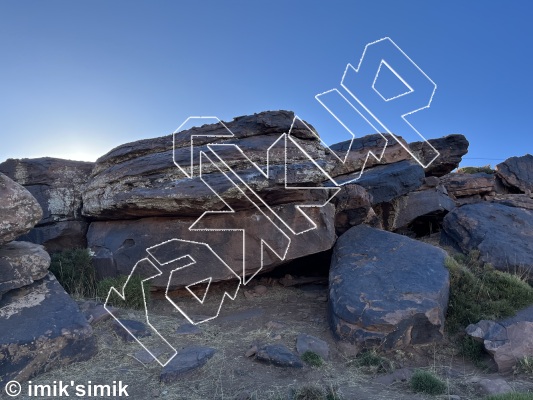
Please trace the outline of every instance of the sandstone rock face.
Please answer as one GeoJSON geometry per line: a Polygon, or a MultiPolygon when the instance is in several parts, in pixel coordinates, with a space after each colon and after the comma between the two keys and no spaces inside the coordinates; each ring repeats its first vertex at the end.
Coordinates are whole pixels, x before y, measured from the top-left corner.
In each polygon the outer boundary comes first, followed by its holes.
{"type": "MultiPolygon", "coordinates": [[[[148,256],[146,249],[174,238],[206,243],[239,275],[242,275],[243,264],[242,233],[223,231],[214,232],[200,231],[189,231],[189,227],[194,223],[195,219],[191,218],[145,218],[134,220],[92,222],[88,232],[88,245],[96,254],[93,260],[100,276],[123,274],[128,275],[137,261],[148,256]]],[[[260,269],[260,243],[262,238],[280,254],[287,248],[288,242],[284,236],[275,231],[268,232],[268,223],[258,210],[243,210],[233,214],[214,215],[205,220],[204,226],[208,226],[213,229],[245,229],[247,234],[246,240],[249,245],[247,253],[250,257],[246,264],[247,276],[254,273],[260,269]]],[[[313,209],[307,213],[317,223],[317,228],[301,234],[290,236],[291,240],[286,256],[283,261],[270,251],[265,252],[263,258],[264,266],[262,271],[267,271],[284,262],[330,249],[334,244],[336,237],[333,225],[334,215],[334,206],[329,204],[321,208],[313,209]]],[[[154,287],[164,289],[168,283],[168,273],[176,266],[159,266],[165,274],[150,281],[154,287]]],[[[206,271],[206,275],[203,279],[211,276],[214,282],[233,278],[232,274],[224,268],[214,271],[206,271]]],[[[297,225],[298,221],[291,220],[296,217],[289,209],[289,205],[274,207],[282,216],[284,212],[289,212],[285,220],[289,223],[297,225]]],[[[183,275],[183,283],[174,282],[175,287],[182,287],[190,283],[187,275],[183,275]]]]}
{"type": "Polygon", "coordinates": [[[442,338],[449,288],[449,275],[444,263],[447,253],[438,248],[395,234],[360,225],[349,230],[338,239],[334,249],[329,278],[329,322],[334,333],[339,339],[363,346],[379,345],[388,348],[399,348],[411,344],[427,343],[442,338]]]}
{"type": "Polygon", "coordinates": [[[10,159],[0,164],[0,172],[3,172],[18,183],[24,186],[37,200],[44,211],[44,215],[35,228],[20,239],[44,245],[48,252],[54,252],[70,248],[81,248],[86,247],[86,240],[87,224],[81,214],[82,191],[95,163],[59,159],[46,157],[33,159],[10,159]]]}
{"type": "MultiPolygon", "coordinates": [[[[190,134],[207,135],[221,134],[218,130],[225,130],[219,123],[192,129],[176,136],[176,151],[173,152],[173,135],[124,145],[112,151],[98,160],[83,197],[83,215],[99,219],[124,219],[154,216],[199,216],[205,211],[222,209],[224,204],[197,175],[191,179],[186,177],[173,162],[173,154],[176,163],[186,164],[191,157],[190,134]]],[[[289,112],[280,111],[263,113],[239,118],[225,125],[236,135],[232,138],[199,137],[195,142],[195,152],[209,152],[208,144],[227,145],[238,144],[249,160],[232,146],[218,147],[216,152],[232,170],[239,172],[239,176],[273,206],[284,203],[313,201],[314,191],[285,190],[285,184],[309,184],[323,182],[325,175],[312,166],[311,160],[294,146],[289,146],[287,152],[288,171],[285,175],[285,148],[283,143],[277,141],[283,133],[287,133],[295,116],[289,112]],[[266,166],[267,150],[272,146],[269,152],[269,179],[264,178],[250,161],[266,166]]],[[[254,207],[234,186],[224,175],[227,168],[214,158],[213,163],[203,165],[202,178],[219,193],[224,194],[224,200],[234,209],[250,209],[254,207]]],[[[324,150],[317,137],[307,130],[296,125],[291,135],[313,159],[325,159],[324,150]]],[[[331,170],[333,166],[324,164],[324,169],[331,170]]]]}
{"type": "Polygon", "coordinates": [[[533,210],[533,196],[525,194],[499,194],[494,196],[494,198],[490,201],[511,207],[515,207],[529,210],[533,210]]]}
{"type": "Polygon", "coordinates": [[[11,242],[0,246],[0,297],[10,290],[19,288],[31,284],[35,281],[43,278],[48,274],[48,270],[50,263],[50,257],[42,246],[26,242],[11,242]]]}
{"type": "Polygon", "coordinates": [[[512,157],[501,163],[496,166],[496,173],[502,180],[504,184],[523,193],[531,193],[533,190],[533,155],[527,154],[521,157],[512,157]]]}
{"type": "Polygon", "coordinates": [[[352,227],[364,223],[370,224],[375,217],[375,213],[372,207],[372,196],[363,187],[356,184],[348,184],[343,186],[333,200],[336,209],[335,214],[335,227],[336,233],[340,235],[352,227]]]}
{"type": "MultiPolygon", "coordinates": [[[[459,166],[463,156],[468,152],[469,143],[465,136],[460,134],[453,134],[441,138],[427,140],[441,155],[425,170],[426,176],[442,176],[449,173],[459,166]]],[[[427,159],[423,154],[419,154],[425,149],[428,149],[428,146],[424,146],[424,142],[414,142],[409,144],[409,148],[414,152],[419,155],[420,159],[427,159]]]]}
{"type": "Polygon", "coordinates": [[[495,182],[494,175],[483,173],[468,174],[460,173],[453,173],[441,177],[441,183],[446,187],[448,194],[458,198],[478,195],[483,196],[492,194],[493,195],[495,191],[495,182]]]}
{"type": "MultiPolygon", "coordinates": [[[[434,220],[442,220],[445,214],[455,208],[455,202],[440,190],[436,189],[428,189],[428,190],[412,192],[391,201],[391,202],[382,204],[376,207],[376,211],[382,222],[384,229],[393,231],[410,226],[418,218],[426,216],[434,220]]],[[[435,230],[440,229],[436,225],[435,230]]]]}
{"type": "Polygon", "coordinates": [[[53,253],[62,251],[66,249],[85,248],[87,245],[86,235],[89,223],[85,221],[60,221],[55,223],[35,227],[28,233],[17,238],[21,240],[43,245],[49,253],[53,253]]]}
{"type": "Polygon", "coordinates": [[[10,291],[0,301],[0,377],[0,384],[2,388],[8,381],[15,380],[22,382],[50,369],[67,365],[73,362],[87,360],[97,353],[96,341],[92,334],[92,330],[76,304],[67,294],[51,274],[47,277],[28,286],[10,291]]]}
{"type": "Polygon", "coordinates": [[[466,205],[456,209],[445,216],[443,223],[445,234],[465,252],[476,249],[480,252],[482,262],[490,263],[499,270],[522,271],[533,272],[533,211],[488,202],[474,204],[466,205]]]}
{"type": "Polygon", "coordinates": [[[30,231],[33,227],[42,217],[42,210],[35,198],[23,187],[6,176],[0,173],[0,245],[10,242],[19,236],[30,231]]]}
{"type": "MultiPolygon", "coordinates": [[[[392,164],[380,165],[372,168],[366,169],[361,177],[356,182],[356,184],[363,187],[372,197],[372,204],[377,204],[389,201],[399,196],[406,194],[419,188],[424,183],[424,170],[415,161],[403,161],[392,164]]],[[[342,177],[341,181],[347,181],[353,178],[353,175],[347,175],[342,177]]]]}
{"type": "Polygon", "coordinates": [[[0,164],[0,171],[27,189],[37,199],[43,210],[43,216],[39,224],[45,224],[60,221],[75,220],[81,218],[81,192],[95,163],[75,161],[46,157],[33,159],[10,159],[0,164]]]}
{"type": "Polygon", "coordinates": [[[493,321],[483,320],[475,324],[469,325],[466,330],[469,335],[477,340],[482,341],[487,352],[491,354],[498,367],[498,371],[505,374],[513,372],[513,368],[520,359],[533,356],[533,307],[530,306],[518,313],[513,317],[498,321],[493,321]]]}

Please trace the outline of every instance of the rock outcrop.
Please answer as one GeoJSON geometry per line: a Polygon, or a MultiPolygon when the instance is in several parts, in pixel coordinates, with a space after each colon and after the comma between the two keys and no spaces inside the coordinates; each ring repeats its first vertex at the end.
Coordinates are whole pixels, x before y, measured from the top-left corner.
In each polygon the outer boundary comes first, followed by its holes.
{"type": "Polygon", "coordinates": [[[20,185],[0,172],[0,245],[7,243],[30,231],[34,226],[42,217],[42,210],[38,203],[31,193],[20,185]]]}
{"type": "Polygon", "coordinates": [[[533,191],[533,155],[527,154],[521,157],[512,157],[501,163],[496,166],[496,173],[502,180],[505,185],[518,192],[531,194],[533,191]]]}
{"type": "Polygon", "coordinates": [[[511,373],[518,361],[527,357],[533,357],[533,306],[522,310],[513,317],[498,321],[483,320],[475,324],[469,325],[466,330],[467,334],[477,340],[482,342],[486,351],[492,356],[498,368],[499,372],[504,374],[511,373]]]}
{"type": "MultiPolygon", "coordinates": [[[[469,143],[465,136],[460,134],[453,134],[440,138],[427,140],[441,155],[425,170],[426,176],[434,176],[439,177],[449,173],[458,167],[464,155],[468,152],[469,143]]],[[[423,150],[429,149],[429,146],[424,146],[424,142],[414,142],[409,144],[409,148],[422,159],[428,159],[428,157],[424,157],[423,150]]]]}
{"type": "Polygon", "coordinates": [[[27,286],[8,292],[0,301],[0,377],[0,386],[4,386],[8,381],[15,380],[22,382],[50,369],[67,365],[73,362],[87,360],[96,354],[96,339],[92,335],[92,330],[75,302],[71,299],[53,276],[48,276],[27,286]]]}
{"type": "Polygon", "coordinates": [[[339,238],[335,246],[331,264],[329,280],[329,319],[332,330],[339,339],[363,346],[382,346],[386,348],[399,348],[411,344],[428,343],[442,338],[448,299],[449,275],[444,263],[446,252],[433,246],[399,235],[360,225],[350,229],[339,238]]]}
{"type": "Polygon", "coordinates": [[[81,214],[82,200],[82,192],[95,163],[45,157],[33,159],[10,159],[0,164],[0,171],[27,189],[37,200],[43,211],[42,217],[34,229],[19,239],[43,245],[50,253],[70,248],[82,248],[87,246],[85,236],[88,226],[81,214]]]}
{"type": "Polygon", "coordinates": [[[42,246],[27,242],[20,242],[16,241],[0,246],[0,300],[3,294],[11,290],[32,284],[35,281],[43,278],[48,274],[48,270],[50,263],[50,257],[42,246]]]}
{"type": "Polygon", "coordinates": [[[466,253],[472,250],[480,250],[481,261],[492,264],[497,269],[511,272],[518,271],[533,272],[533,211],[494,203],[483,202],[481,203],[465,205],[452,211],[444,217],[443,226],[447,238],[457,245],[466,253]]]}

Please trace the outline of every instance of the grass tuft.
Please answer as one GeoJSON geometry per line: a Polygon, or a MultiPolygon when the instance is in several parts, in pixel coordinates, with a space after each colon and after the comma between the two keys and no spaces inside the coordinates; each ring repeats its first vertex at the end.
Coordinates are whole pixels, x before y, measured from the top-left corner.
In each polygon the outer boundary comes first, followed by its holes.
{"type": "MultiPolygon", "coordinates": [[[[144,309],[145,305],[142,288],[144,285],[144,292],[146,296],[146,304],[150,303],[150,288],[149,283],[145,282],[137,275],[132,275],[129,280],[124,292],[125,300],[122,300],[115,292],[111,293],[108,304],[116,307],[138,309],[144,309]]],[[[108,295],[110,288],[113,287],[119,292],[121,292],[129,276],[117,276],[119,277],[107,278],[97,283],[97,296],[100,301],[105,301],[108,295]]]]}
{"type": "Polygon", "coordinates": [[[446,384],[436,376],[428,371],[416,370],[410,380],[410,385],[413,391],[433,395],[440,395],[446,393],[446,384]]]}
{"type": "Polygon", "coordinates": [[[303,353],[301,357],[303,361],[313,367],[318,367],[323,366],[324,362],[321,356],[311,351],[307,351],[303,353]]]}
{"type": "Polygon", "coordinates": [[[491,168],[491,164],[479,167],[462,167],[457,170],[457,173],[468,174],[473,174],[482,172],[485,173],[490,174],[494,174],[495,170],[491,168]]]}
{"type": "Polygon", "coordinates": [[[494,395],[489,396],[486,400],[533,400],[533,393],[516,393],[512,392],[514,393],[510,393],[494,395]]]}
{"type": "Polygon", "coordinates": [[[386,358],[381,356],[373,349],[367,350],[357,355],[356,359],[350,363],[358,367],[361,367],[369,372],[374,373],[380,373],[389,372],[394,370],[394,366],[392,362],[386,358]]]}
{"type": "Polygon", "coordinates": [[[514,315],[518,310],[533,303],[533,288],[525,281],[516,275],[495,270],[490,264],[485,264],[479,260],[479,252],[473,251],[467,256],[459,255],[454,258],[447,258],[446,265],[450,272],[450,296],[446,324],[447,331],[452,334],[457,333],[471,323],[476,323],[483,319],[496,320],[514,315]]]}
{"type": "Polygon", "coordinates": [[[79,298],[96,298],[96,276],[89,251],[86,249],[73,249],[51,254],[51,262],[49,270],[53,273],[59,282],[68,293],[73,296],[79,298]]]}

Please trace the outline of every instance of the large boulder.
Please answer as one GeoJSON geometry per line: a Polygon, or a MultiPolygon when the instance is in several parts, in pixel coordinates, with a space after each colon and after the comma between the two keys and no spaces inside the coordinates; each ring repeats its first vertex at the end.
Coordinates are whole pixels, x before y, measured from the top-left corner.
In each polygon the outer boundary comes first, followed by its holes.
{"type": "MultiPolygon", "coordinates": [[[[316,160],[324,159],[324,149],[317,136],[301,124],[296,123],[290,134],[306,153],[289,144],[286,155],[283,140],[279,140],[282,135],[288,132],[294,120],[294,114],[287,111],[274,111],[237,118],[225,124],[206,125],[177,134],[173,145],[173,135],[144,140],[120,146],[98,159],[83,197],[83,214],[98,219],[128,219],[155,216],[178,216],[182,217],[199,216],[206,211],[223,209],[224,203],[208,186],[213,187],[233,209],[255,208],[225,175],[230,168],[271,206],[293,202],[303,203],[316,201],[317,191],[301,190],[288,190],[285,185],[316,185],[325,179],[325,175],[313,165],[307,154],[316,160]],[[173,162],[190,165],[191,154],[190,139],[194,136],[194,154],[205,152],[215,161],[211,164],[202,164],[202,178],[197,175],[198,166],[194,166],[195,176],[189,179],[173,162]],[[216,154],[224,160],[225,166],[209,150],[208,144],[238,145],[243,153],[230,146],[216,148],[216,154]],[[267,165],[267,152],[268,157],[269,176],[267,180],[249,160],[262,166],[267,165]],[[219,137],[228,133],[225,127],[231,130],[235,137],[219,137]]],[[[322,162],[324,168],[330,172],[334,165],[322,162]]]]}
{"type": "Polygon", "coordinates": [[[26,234],[19,237],[18,240],[30,242],[43,245],[49,253],[59,252],[66,249],[87,248],[86,234],[89,226],[88,222],[82,220],[74,221],[61,221],[36,227],[26,234]]]}
{"type": "MultiPolygon", "coordinates": [[[[469,143],[465,136],[460,134],[453,134],[440,138],[427,140],[440,154],[438,158],[427,168],[425,170],[426,176],[443,176],[458,168],[463,156],[468,152],[469,143]]],[[[430,149],[424,142],[414,142],[409,144],[409,148],[422,159],[429,159],[422,153],[430,149]]]]}
{"type": "MultiPolygon", "coordinates": [[[[238,231],[227,231],[231,229],[245,229],[247,248],[246,257],[246,275],[251,275],[261,268],[261,240],[265,240],[267,244],[281,255],[288,248],[284,261],[269,251],[263,252],[263,273],[283,263],[307,255],[329,250],[336,240],[335,230],[333,225],[334,215],[334,206],[329,204],[321,208],[310,209],[307,213],[316,224],[318,228],[296,235],[289,235],[290,241],[278,231],[270,229],[271,225],[258,210],[241,210],[234,214],[224,213],[210,216],[204,220],[203,225],[218,231],[188,230],[196,220],[192,218],[174,218],[164,217],[143,218],[136,220],[108,221],[98,221],[91,223],[88,233],[88,245],[95,254],[93,262],[100,277],[124,274],[128,275],[137,261],[148,256],[146,249],[172,239],[180,239],[208,244],[237,275],[242,275],[243,265],[243,250],[242,233],[238,231]]],[[[153,287],[165,289],[168,283],[168,273],[176,267],[170,264],[159,267],[165,274],[150,281],[153,287]]],[[[301,217],[290,212],[288,205],[273,207],[274,212],[279,212],[290,225],[301,217]]],[[[204,278],[211,276],[214,282],[233,278],[232,273],[225,268],[207,273],[204,278]]],[[[182,281],[173,281],[175,287],[183,287],[191,281],[190,275],[184,274],[182,281]]],[[[189,270],[191,274],[199,273],[197,268],[189,270]]]]}
{"type": "Polygon", "coordinates": [[[428,230],[438,231],[442,220],[447,213],[455,208],[455,202],[438,188],[412,192],[386,203],[381,204],[375,207],[377,215],[381,218],[383,228],[390,231],[396,231],[403,228],[407,228],[411,229],[415,232],[422,229],[425,233],[425,227],[428,230]],[[425,224],[432,225],[427,227],[414,225],[425,224]]]}
{"type": "Polygon", "coordinates": [[[440,180],[448,192],[448,194],[456,199],[461,203],[478,202],[486,199],[487,196],[494,196],[496,183],[493,175],[482,172],[479,172],[474,174],[464,174],[454,173],[446,175],[440,178],[440,180]]]}
{"type": "Polygon", "coordinates": [[[0,164],[0,171],[27,189],[37,199],[43,210],[43,216],[39,224],[47,224],[55,222],[81,219],[81,204],[83,188],[92,170],[94,163],[61,159],[48,157],[31,159],[10,159],[0,164]]]}
{"type": "Polygon", "coordinates": [[[81,213],[82,201],[82,191],[95,164],[90,162],[75,161],[46,157],[32,159],[10,159],[0,164],[0,170],[18,183],[24,186],[38,201],[44,212],[42,218],[34,229],[19,239],[43,245],[50,252],[55,252],[70,248],[82,248],[87,246],[85,237],[88,225],[81,213]]]}
{"type": "Polygon", "coordinates": [[[472,250],[480,250],[481,261],[492,264],[496,269],[503,270],[533,272],[533,211],[508,206],[501,204],[483,202],[474,204],[465,205],[454,210],[446,215],[443,222],[443,226],[446,237],[456,244],[465,252],[472,250]]]}
{"type": "Polygon", "coordinates": [[[15,241],[0,246],[0,299],[5,292],[25,286],[29,285],[35,281],[43,278],[48,274],[48,270],[50,263],[50,257],[43,247],[32,243],[15,241]]]}
{"type": "Polygon", "coordinates": [[[364,223],[369,224],[377,220],[375,212],[372,207],[372,197],[363,187],[356,184],[348,184],[341,187],[338,194],[334,197],[333,202],[335,205],[335,230],[338,235],[342,234],[350,228],[364,223]]]}
{"type": "Polygon", "coordinates": [[[42,210],[39,204],[29,191],[0,172],[0,245],[10,242],[19,236],[28,232],[38,223],[42,216],[42,210]]]}
{"type": "Polygon", "coordinates": [[[364,225],[360,225],[349,230],[339,238],[335,246],[331,264],[329,280],[329,321],[334,334],[339,339],[363,346],[382,346],[386,348],[399,348],[411,344],[428,343],[442,338],[449,291],[449,275],[444,263],[447,253],[441,249],[403,236],[369,227],[364,225]]]}
{"type": "Polygon", "coordinates": [[[3,387],[8,381],[15,380],[22,382],[50,369],[65,366],[74,362],[88,360],[97,353],[96,340],[92,333],[92,329],[75,303],[51,274],[43,279],[32,284],[9,292],[0,300],[0,369],[0,386],[3,387]]]}
{"type": "Polygon", "coordinates": [[[515,366],[518,361],[526,357],[533,357],[533,307],[531,306],[520,311],[515,316],[498,321],[483,320],[475,324],[469,325],[466,329],[467,334],[473,338],[483,343],[485,349],[493,358],[497,366],[500,373],[512,373],[515,366]]]}
{"type": "MultiPolygon", "coordinates": [[[[424,183],[424,169],[414,161],[409,161],[405,160],[393,164],[381,165],[366,169],[359,179],[355,183],[364,188],[372,197],[372,204],[377,204],[389,201],[399,196],[406,194],[419,188],[424,183]]],[[[341,183],[351,181],[357,174],[348,174],[341,177],[337,182],[341,183]]]]}
{"type": "Polygon", "coordinates": [[[496,166],[496,172],[503,182],[506,185],[517,191],[524,193],[529,193],[533,192],[533,155],[527,154],[521,157],[512,157],[501,163],[496,166]]]}

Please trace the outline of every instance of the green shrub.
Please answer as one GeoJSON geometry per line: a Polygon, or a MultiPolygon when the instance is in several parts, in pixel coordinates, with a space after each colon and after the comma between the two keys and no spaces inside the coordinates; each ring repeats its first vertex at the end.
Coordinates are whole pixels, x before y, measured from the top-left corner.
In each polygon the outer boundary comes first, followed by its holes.
{"type": "Polygon", "coordinates": [[[514,368],[514,372],[517,373],[533,374],[533,357],[529,356],[527,356],[518,360],[518,361],[514,368]]]}
{"type": "Polygon", "coordinates": [[[479,259],[479,252],[472,252],[467,256],[461,255],[445,260],[450,273],[450,294],[446,324],[447,332],[454,334],[472,323],[476,323],[483,319],[495,320],[514,315],[520,309],[533,303],[533,288],[526,282],[515,275],[495,270],[490,264],[483,264],[479,259]]]}
{"type": "Polygon", "coordinates": [[[433,374],[430,371],[416,370],[410,380],[410,385],[413,391],[418,392],[424,393],[432,395],[438,395],[446,393],[446,384],[433,374]]]}
{"type": "Polygon", "coordinates": [[[356,359],[351,363],[359,367],[363,367],[370,372],[375,372],[380,373],[393,371],[394,367],[392,362],[386,358],[381,356],[373,349],[371,350],[367,350],[357,355],[356,359]]]}
{"type": "Polygon", "coordinates": [[[495,170],[492,169],[490,165],[485,165],[487,166],[477,167],[462,167],[457,170],[457,173],[470,174],[480,173],[481,172],[489,174],[494,174],[495,170]]]}
{"type": "Polygon", "coordinates": [[[52,254],[51,257],[50,271],[54,274],[59,282],[68,293],[76,297],[85,298],[94,298],[96,294],[96,284],[95,271],[92,262],[90,252],[86,249],[72,249],[52,254]]]}
{"type": "Polygon", "coordinates": [[[307,351],[303,353],[301,357],[303,361],[310,365],[314,367],[319,367],[323,365],[323,360],[321,356],[311,351],[307,351]]]}
{"type": "Polygon", "coordinates": [[[512,392],[514,393],[510,393],[495,395],[490,396],[485,400],[533,400],[533,393],[516,393],[512,392]]]}
{"type": "Polygon", "coordinates": [[[112,292],[109,298],[108,304],[117,307],[123,308],[144,309],[145,305],[145,302],[143,294],[143,286],[146,299],[146,303],[150,303],[150,288],[149,283],[145,282],[137,275],[132,275],[128,282],[128,276],[121,276],[110,278],[106,278],[98,283],[97,288],[97,295],[100,301],[106,301],[110,288],[113,287],[120,293],[122,293],[122,289],[127,281],[124,294],[126,300],[122,300],[116,293],[112,292]]]}

